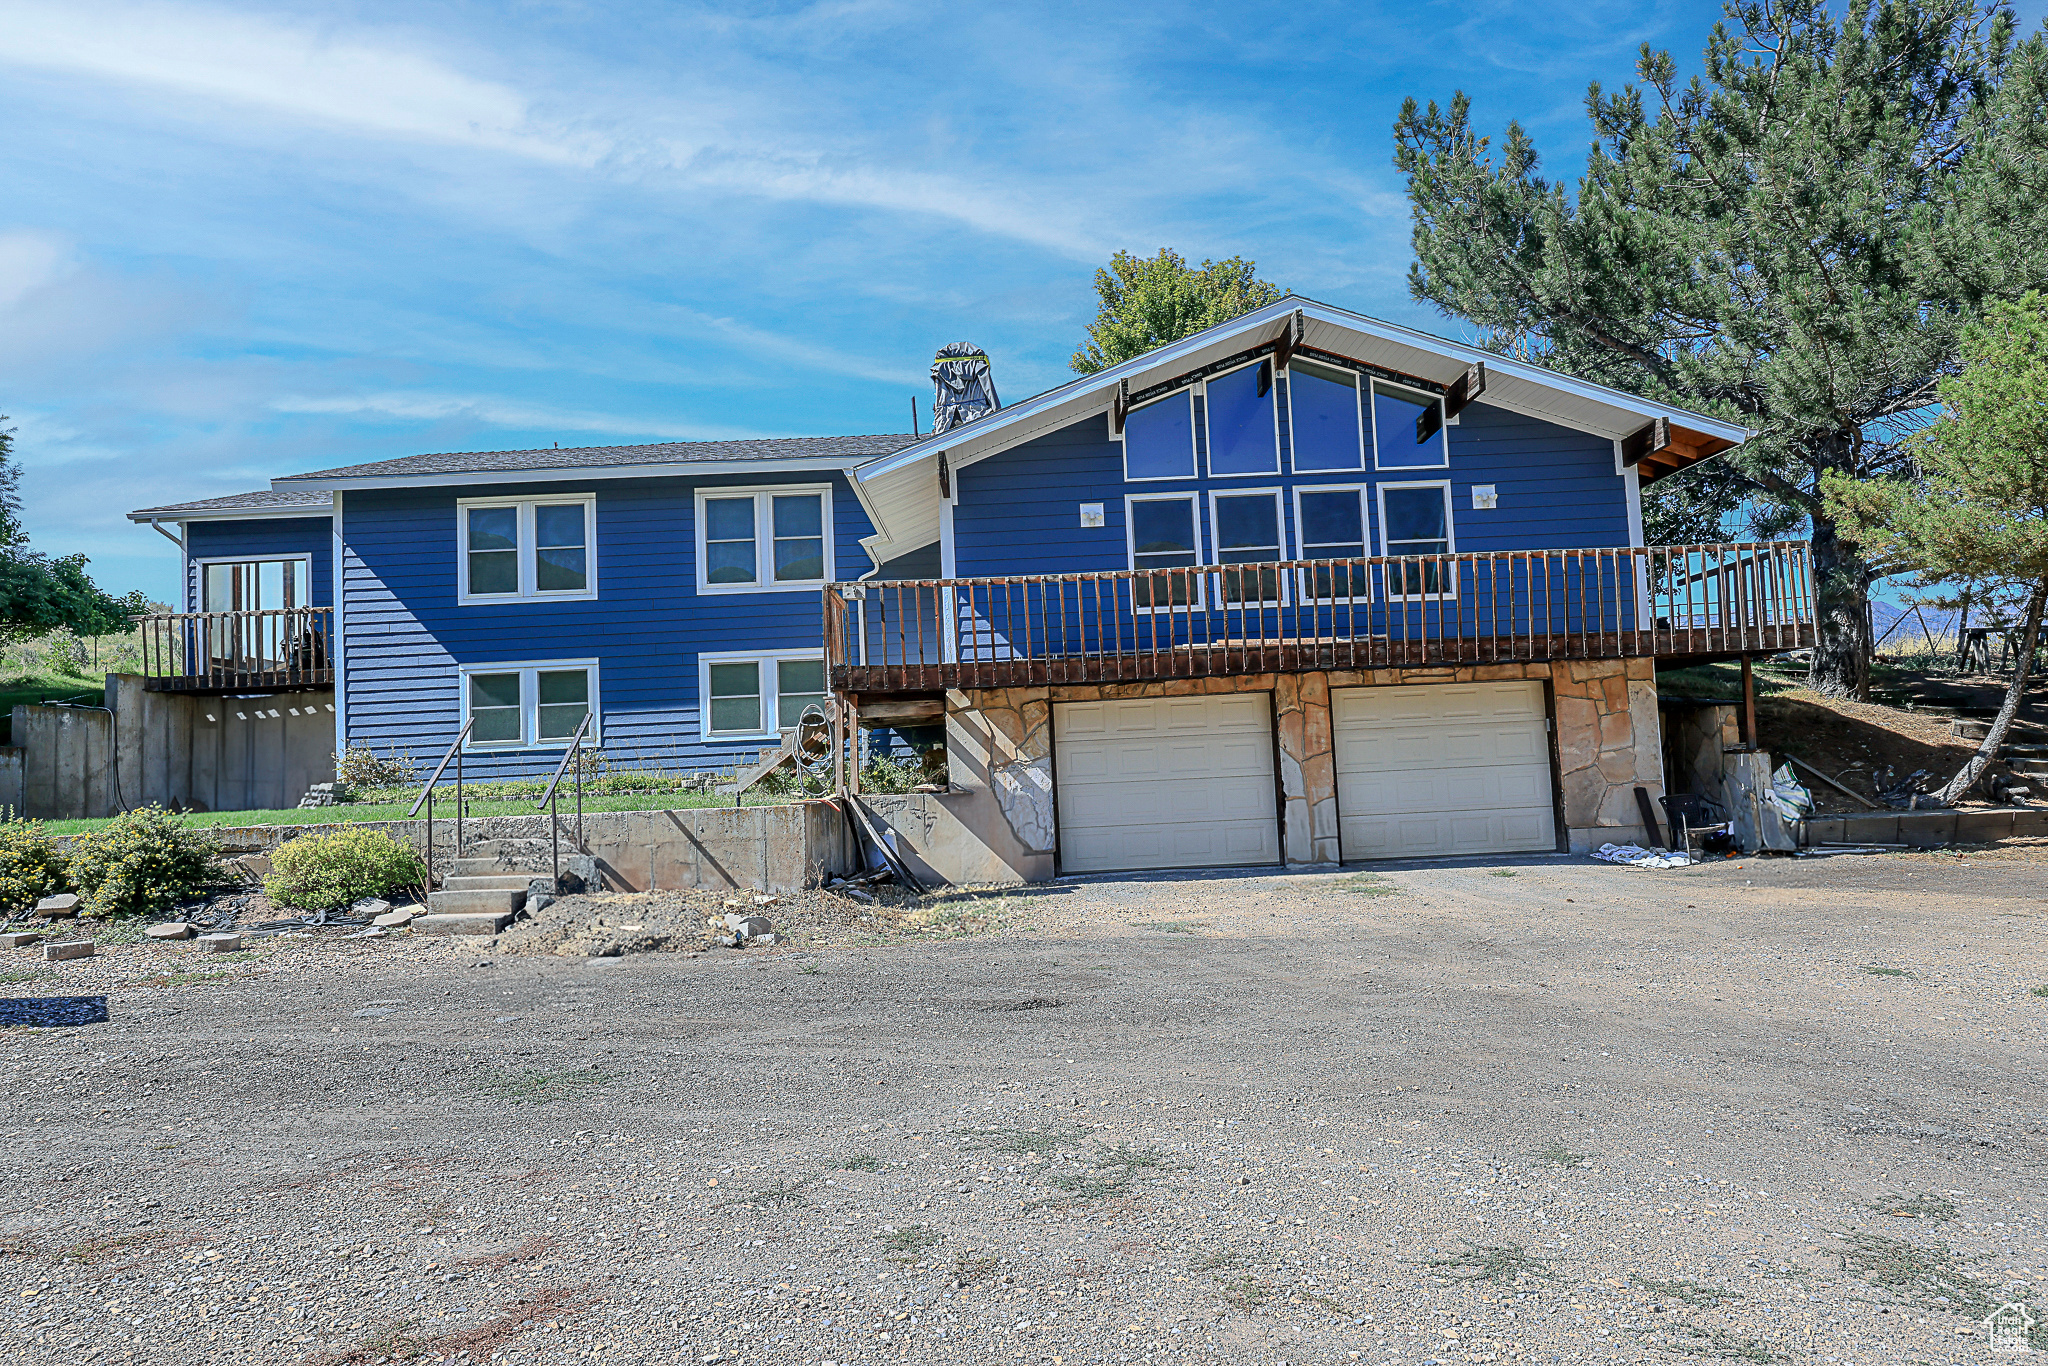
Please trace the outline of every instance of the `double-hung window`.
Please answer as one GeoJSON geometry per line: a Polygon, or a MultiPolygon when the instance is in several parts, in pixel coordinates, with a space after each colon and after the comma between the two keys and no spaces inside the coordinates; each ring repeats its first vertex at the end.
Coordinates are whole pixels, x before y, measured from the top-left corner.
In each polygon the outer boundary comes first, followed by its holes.
{"type": "Polygon", "coordinates": [[[1277,411],[1272,360],[1264,359],[1207,380],[1204,385],[1210,474],[1217,477],[1278,474],[1279,468],[1277,411]]]}
{"type": "Polygon", "coordinates": [[[586,599],[596,597],[594,550],[595,498],[591,495],[535,499],[466,499],[458,501],[459,585],[458,601],[464,604],[555,599],[586,599]]]}
{"type": "MultiPolygon", "coordinates": [[[[1364,489],[1354,487],[1305,487],[1296,489],[1296,523],[1299,558],[1309,560],[1358,560],[1367,556],[1364,489]]],[[[1361,567],[1331,566],[1302,571],[1300,591],[1307,597],[1321,600],[1370,596],[1369,579],[1361,567]]]]}
{"type": "MultiPolygon", "coordinates": [[[[1379,493],[1383,553],[1389,557],[1444,556],[1454,552],[1449,482],[1421,484],[1380,484],[1379,493]]],[[[1416,597],[1446,595],[1453,590],[1442,561],[1431,559],[1388,568],[1388,593],[1393,596],[1416,597]]]]}
{"type": "Polygon", "coordinates": [[[808,709],[823,712],[827,693],[823,659],[815,654],[754,654],[730,652],[700,654],[700,733],[703,739],[767,738],[799,725],[808,709]]]}
{"type": "Polygon", "coordinates": [[[1200,561],[1194,494],[1175,495],[1137,495],[1128,497],[1126,524],[1131,568],[1141,572],[1133,579],[1133,606],[1140,612],[1187,605],[1199,600],[1199,575],[1191,569],[1200,561]],[[1174,573],[1147,573],[1142,571],[1167,571],[1188,570],[1174,573]]]}
{"type": "Polygon", "coordinates": [[[698,591],[705,593],[722,593],[799,590],[820,588],[829,578],[834,553],[831,520],[832,491],[829,486],[780,486],[754,489],[700,489],[697,494],[698,591]]]}
{"type": "Polygon", "coordinates": [[[460,672],[462,716],[470,725],[467,748],[476,750],[565,746],[588,715],[590,721],[583,744],[598,745],[598,663],[590,660],[464,665],[460,672]]]}
{"type": "Polygon", "coordinates": [[[1448,431],[1441,418],[1441,398],[1381,381],[1375,381],[1370,385],[1376,467],[1383,470],[1449,467],[1448,431]],[[1418,432],[1427,429],[1431,434],[1418,440],[1418,432]],[[1422,422],[1426,414],[1434,414],[1434,422],[1422,422]]]}
{"type": "MultiPolygon", "coordinates": [[[[1211,509],[1216,563],[1226,566],[1276,563],[1282,559],[1281,496],[1278,490],[1212,494],[1211,509]]],[[[1226,569],[1218,576],[1222,598],[1227,603],[1273,603],[1281,599],[1280,573],[1277,569],[1226,569]]]]}

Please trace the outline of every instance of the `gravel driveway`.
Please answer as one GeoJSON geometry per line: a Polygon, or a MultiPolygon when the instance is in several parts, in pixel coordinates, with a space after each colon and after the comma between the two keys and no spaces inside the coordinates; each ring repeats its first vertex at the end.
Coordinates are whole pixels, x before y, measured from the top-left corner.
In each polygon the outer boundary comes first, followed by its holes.
{"type": "Polygon", "coordinates": [[[6,1134],[15,1174],[0,1197],[0,1359],[30,1362],[1177,1362],[1760,1361],[1998,1363],[1978,1316],[2017,1298],[2048,1319],[2048,1090],[2043,1089],[2048,861],[2016,852],[1732,862],[1655,874],[1569,860],[1066,882],[941,906],[929,932],[805,949],[555,959],[442,940],[284,940],[224,965],[180,947],[132,944],[74,964],[0,963],[13,996],[109,992],[112,1024],[7,1032],[6,1134]]]}

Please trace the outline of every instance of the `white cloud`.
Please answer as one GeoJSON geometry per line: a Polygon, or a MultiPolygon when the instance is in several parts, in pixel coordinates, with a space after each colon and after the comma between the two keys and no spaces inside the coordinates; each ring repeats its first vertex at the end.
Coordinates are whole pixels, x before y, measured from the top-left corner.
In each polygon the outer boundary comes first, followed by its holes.
{"type": "Polygon", "coordinates": [[[30,294],[61,279],[75,267],[68,245],[52,235],[26,231],[0,232],[0,314],[11,310],[30,294]]]}

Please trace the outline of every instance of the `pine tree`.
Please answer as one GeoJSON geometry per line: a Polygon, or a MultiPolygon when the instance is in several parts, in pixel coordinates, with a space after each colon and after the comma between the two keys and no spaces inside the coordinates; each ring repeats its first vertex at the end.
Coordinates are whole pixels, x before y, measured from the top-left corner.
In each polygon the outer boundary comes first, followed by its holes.
{"type": "Polygon", "coordinates": [[[1284,297],[1284,290],[1256,277],[1256,263],[1238,256],[1219,261],[1204,260],[1199,268],[1189,266],[1179,254],[1163,247],[1157,256],[1144,259],[1120,250],[1096,275],[1095,287],[1099,300],[1097,319],[1088,327],[1088,340],[1071,358],[1070,365],[1078,374],[1091,374],[1229,320],[1284,297]]]}
{"type": "Polygon", "coordinates": [[[2048,602],[2048,296],[2032,290],[2015,303],[1992,303],[1982,324],[1964,332],[1964,370],[1938,386],[1943,415],[1908,443],[1914,465],[1908,478],[1860,482],[1832,472],[1824,482],[1824,496],[1843,534],[1875,555],[1887,556],[1933,579],[1986,581],[2014,588],[2025,595],[2018,662],[2003,704],[1979,749],[1939,794],[1943,804],[1953,804],[1977,784],[2002,745],[2024,695],[2048,602]]]}
{"type": "Polygon", "coordinates": [[[1491,345],[1614,386],[1743,423],[1757,434],[1735,451],[1654,485],[1651,527],[1704,527],[1746,508],[1766,527],[1806,524],[1813,547],[1820,624],[1810,681],[1826,694],[1865,691],[1871,646],[1866,605],[1873,569],[1840,535],[1820,493],[1823,477],[1880,478],[1903,468],[1903,439],[1956,363],[1958,331],[1985,301],[2048,281],[2048,35],[2017,43],[2011,11],[1966,0],[1853,0],[1839,21],[1820,0],[1732,3],[1706,43],[1703,75],[1682,84],[1671,55],[1642,48],[1636,86],[1586,96],[1596,140],[1574,193],[1537,175],[1537,153],[1521,126],[1510,123],[1497,156],[1473,130],[1463,92],[1445,109],[1408,102],[1395,128],[1397,166],[1407,174],[1414,221],[1413,296],[1478,326],[1491,345]]]}

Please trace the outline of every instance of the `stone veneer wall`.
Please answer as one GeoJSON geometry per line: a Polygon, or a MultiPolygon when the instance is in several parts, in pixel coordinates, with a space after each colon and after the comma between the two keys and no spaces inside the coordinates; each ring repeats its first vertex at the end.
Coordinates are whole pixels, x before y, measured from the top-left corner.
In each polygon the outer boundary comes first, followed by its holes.
{"type": "Polygon", "coordinates": [[[961,810],[999,859],[1028,881],[1051,877],[1056,841],[1053,792],[1051,706],[1060,702],[1267,691],[1273,695],[1284,807],[1283,850],[1289,864],[1327,864],[1339,861],[1337,789],[1330,707],[1331,688],[1520,680],[1548,682],[1556,721],[1556,756],[1569,849],[1584,853],[1606,842],[1637,842],[1646,838],[1632,790],[1643,785],[1655,800],[1664,790],[1654,663],[1646,659],[1251,675],[1124,684],[1045,686],[951,692],[948,704],[949,765],[955,785],[987,794],[978,811],[961,810]]]}

